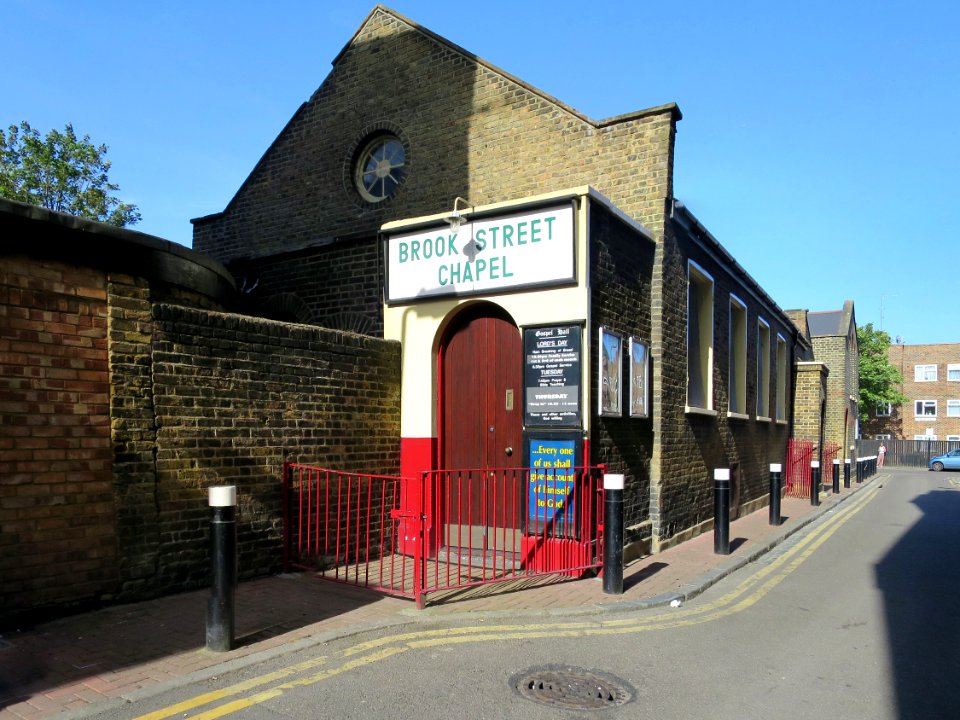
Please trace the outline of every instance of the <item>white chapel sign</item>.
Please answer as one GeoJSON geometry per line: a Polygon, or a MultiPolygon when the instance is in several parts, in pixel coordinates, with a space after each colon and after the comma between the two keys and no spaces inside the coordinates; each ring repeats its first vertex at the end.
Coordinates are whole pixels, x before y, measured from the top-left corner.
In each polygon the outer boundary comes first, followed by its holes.
{"type": "Polygon", "coordinates": [[[476,294],[506,289],[563,283],[575,280],[575,248],[574,217],[572,205],[566,205],[467,222],[455,234],[446,226],[392,235],[387,238],[387,301],[392,302],[448,295],[476,294]]]}

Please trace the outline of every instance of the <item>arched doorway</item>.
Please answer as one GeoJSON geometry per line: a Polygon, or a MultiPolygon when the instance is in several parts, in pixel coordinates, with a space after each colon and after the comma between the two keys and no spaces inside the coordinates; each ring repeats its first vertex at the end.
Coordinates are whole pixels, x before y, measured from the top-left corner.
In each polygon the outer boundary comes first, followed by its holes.
{"type": "Polygon", "coordinates": [[[515,547],[515,534],[502,531],[522,527],[524,482],[518,471],[523,461],[522,444],[522,343],[520,331],[506,312],[491,303],[479,303],[463,310],[453,321],[442,339],[440,350],[439,435],[441,464],[450,480],[444,501],[446,512],[443,545],[492,550],[498,546],[515,547]]]}

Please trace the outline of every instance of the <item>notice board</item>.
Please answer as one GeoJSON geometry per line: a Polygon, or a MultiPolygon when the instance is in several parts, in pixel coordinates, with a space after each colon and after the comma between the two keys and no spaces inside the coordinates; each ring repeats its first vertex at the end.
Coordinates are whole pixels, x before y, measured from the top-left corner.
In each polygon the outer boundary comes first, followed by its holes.
{"type": "Polygon", "coordinates": [[[524,327],[524,425],[530,427],[568,427],[573,428],[582,426],[581,391],[582,369],[582,327],[577,324],[524,327]]]}

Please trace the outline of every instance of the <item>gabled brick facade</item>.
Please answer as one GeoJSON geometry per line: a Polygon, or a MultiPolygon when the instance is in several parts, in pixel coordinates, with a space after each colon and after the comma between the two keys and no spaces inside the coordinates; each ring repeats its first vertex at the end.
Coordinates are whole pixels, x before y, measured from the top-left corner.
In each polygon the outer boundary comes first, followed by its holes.
{"type": "Polygon", "coordinates": [[[385,7],[377,5],[333,63],[333,69],[315,93],[296,112],[223,212],[194,220],[194,247],[224,262],[247,292],[249,307],[268,315],[378,333],[384,332],[380,304],[384,272],[376,235],[383,224],[447,212],[459,196],[471,206],[489,206],[585,185],[597,191],[617,209],[647,229],[655,243],[649,270],[649,307],[608,306],[598,293],[596,325],[618,315],[631,327],[649,313],[652,364],[653,414],[648,426],[596,420],[606,434],[595,446],[595,460],[621,461],[628,443],[639,471],[631,478],[634,506],[649,504],[649,513],[635,512],[637,523],[648,523],[652,547],[661,547],[708,528],[712,520],[712,470],[731,466],[738,508],[765,503],[768,463],[783,461],[793,421],[794,362],[810,356],[809,343],[780,308],[673,195],[674,142],[680,110],[672,103],[596,121],[385,7]],[[712,276],[714,293],[709,372],[713,394],[708,412],[691,412],[687,406],[688,267],[691,260],[712,276]],[[354,166],[359,152],[378,133],[389,133],[403,143],[406,175],[394,196],[380,202],[367,202],[355,186],[354,166]],[[730,364],[728,308],[731,294],[743,301],[746,315],[746,412],[731,413],[727,397],[730,364]],[[782,378],[774,351],[759,368],[758,325],[768,326],[772,345],[788,358],[782,378]],[[786,406],[768,418],[758,412],[758,378],[767,375],[765,407],[786,406]],[[635,437],[617,438],[628,426],[635,437]]]}

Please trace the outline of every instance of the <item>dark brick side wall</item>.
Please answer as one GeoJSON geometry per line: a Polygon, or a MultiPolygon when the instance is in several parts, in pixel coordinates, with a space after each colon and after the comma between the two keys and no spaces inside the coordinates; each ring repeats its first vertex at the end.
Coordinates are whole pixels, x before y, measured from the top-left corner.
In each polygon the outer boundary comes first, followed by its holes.
{"type": "Polygon", "coordinates": [[[399,470],[399,413],[400,345],[372,338],[324,329],[165,305],[154,307],[153,389],[156,418],[160,561],[158,583],[163,590],[204,585],[208,572],[205,538],[209,515],[205,489],[214,485],[237,485],[241,576],[246,577],[278,570],[280,560],[281,520],[280,476],[283,460],[378,474],[396,474],[399,470]]]}
{"type": "Polygon", "coordinates": [[[14,608],[50,606],[114,593],[117,562],[112,485],[108,383],[106,278],[102,272],[51,261],[34,261],[24,256],[0,257],[0,579],[0,616],[14,608]]]}
{"type": "MultiPolygon", "coordinates": [[[[649,344],[651,337],[651,286],[655,245],[601,206],[593,204],[590,212],[592,313],[591,337],[597,339],[601,326],[623,335],[622,396],[623,417],[598,416],[596,407],[591,408],[591,464],[606,463],[609,472],[625,474],[624,511],[626,543],[648,538],[650,534],[649,524],[650,463],[653,445],[652,419],[629,418],[629,335],[649,344]]],[[[598,398],[599,354],[593,352],[590,359],[591,397],[598,398]]]]}
{"type": "Polygon", "coordinates": [[[661,322],[660,352],[658,381],[660,389],[655,430],[660,434],[660,456],[655,460],[653,498],[658,505],[653,530],[659,540],[666,541],[713,519],[713,471],[718,468],[731,469],[731,512],[735,517],[739,508],[752,502],[763,502],[768,491],[769,463],[784,461],[792,418],[788,415],[786,422],[756,420],[757,380],[757,322],[760,315],[770,324],[770,413],[775,413],[777,371],[775,353],[777,334],[787,339],[787,410],[790,414],[794,365],[794,327],[780,310],[750,290],[729,264],[721,263],[683,228],[673,223],[666,230],[674,242],[667,242],[663,258],[661,297],[654,297],[654,317],[661,322]],[[690,258],[714,278],[713,415],[686,413],[687,331],[687,263],[690,258]],[[729,297],[731,292],[747,304],[746,402],[750,419],[729,418],[729,297]]]}

